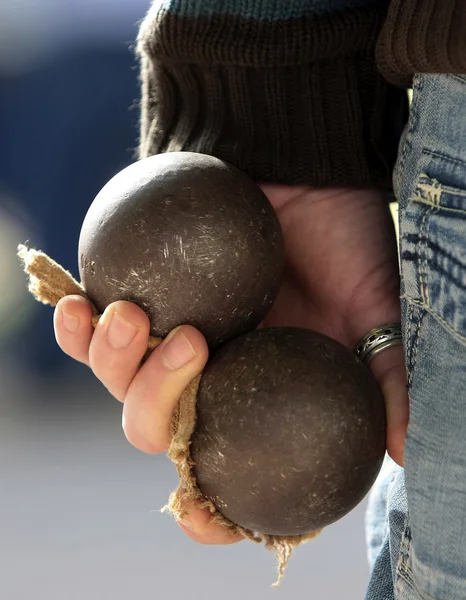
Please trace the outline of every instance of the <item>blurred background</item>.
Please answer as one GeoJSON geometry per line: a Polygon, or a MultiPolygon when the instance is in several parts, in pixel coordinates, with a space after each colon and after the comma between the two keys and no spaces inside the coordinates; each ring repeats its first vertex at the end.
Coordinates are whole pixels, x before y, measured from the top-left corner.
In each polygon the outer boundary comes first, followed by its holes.
{"type": "Polygon", "coordinates": [[[51,309],[35,302],[26,290],[26,279],[16,256],[18,242],[42,249],[77,276],[77,243],[82,220],[95,195],[110,177],[134,160],[138,139],[138,75],[133,46],[138,22],[144,15],[150,0],[0,0],[0,570],[0,600],[57,600],[146,599],[169,596],[173,599],[251,599],[308,597],[318,600],[362,600],[368,575],[363,526],[365,503],[314,541],[296,551],[279,592],[270,589],[275,577],[275,560],[266,550],[249,543],[219,549],[195,546],[180,533],[171,518],[159,512],[178,480],[167,458],[141,455],[127,443],[121,430],[121,409],[83,367],[63,356],[54,342],[51,309]]]}

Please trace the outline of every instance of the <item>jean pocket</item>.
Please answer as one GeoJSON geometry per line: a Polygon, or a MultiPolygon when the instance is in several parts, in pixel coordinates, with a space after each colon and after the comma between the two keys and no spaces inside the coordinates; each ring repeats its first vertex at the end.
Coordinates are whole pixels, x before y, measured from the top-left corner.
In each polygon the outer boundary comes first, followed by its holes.
{"type": "Polygon", "coordinates": [[[420,163],[423,172],[418,176],[413,194],[401,214],[401,237],[400,241],[404,288],[404,292],[408,300],[435,314],[452,333],[466,341],[466,161],[459,160],[434,152],[424,151],[420,163]]]}

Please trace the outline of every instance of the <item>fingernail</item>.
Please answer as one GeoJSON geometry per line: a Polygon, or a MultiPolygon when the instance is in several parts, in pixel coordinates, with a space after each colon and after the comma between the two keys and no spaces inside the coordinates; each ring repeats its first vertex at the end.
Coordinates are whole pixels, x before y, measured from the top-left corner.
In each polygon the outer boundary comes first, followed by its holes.
{"type": "Polygon", "coordinates": [[[63,326],[67,331],[71,333],[75,333],[78,329],[80,324],[80,320],[78,316],[71,315],[63,311],[62,312],[62,322],[63,326]]]}
{"type": "Polygon", "coordinates": [[[194,527],[192,523],[191,522],[184,519],[179,519],[177,522],[182,528],[187,530],[190,531],[194,531],[194,527]]]}
{"type": "Polygon", "coordinates": [[[186,337],[182,332],[175,330],[177,332],[171,332],[174,334],[168,337],[162,351],[162,360],[167,367],[172,370],[177,370],[184,366],[194,358],[196,354],[192,346],[186,337]]]}
{"type": "Polygon", "coordinates": [[[128,347],[134,338],[139,329],[115,311],[114,311],[107,329],[107,338],[110,345],[116,349],[122,349],[128,347]]]}

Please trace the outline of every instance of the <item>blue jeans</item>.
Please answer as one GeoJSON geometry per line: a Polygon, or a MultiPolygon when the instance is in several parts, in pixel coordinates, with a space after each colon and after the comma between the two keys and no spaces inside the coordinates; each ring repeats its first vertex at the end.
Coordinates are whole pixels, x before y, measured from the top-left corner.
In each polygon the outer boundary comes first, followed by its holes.
{"type": "Polygon", "coordinates": [[[410,120],[402,142],[395,172],[395,190],[399,201],[402,317],[410,397],[410,421],[406,445],[404,470],[387,460],[369,500],[367,519],[367,534],[372,574],[365,600],[466,600],[466,75],[416,75],[414,82],[410,120]]]}

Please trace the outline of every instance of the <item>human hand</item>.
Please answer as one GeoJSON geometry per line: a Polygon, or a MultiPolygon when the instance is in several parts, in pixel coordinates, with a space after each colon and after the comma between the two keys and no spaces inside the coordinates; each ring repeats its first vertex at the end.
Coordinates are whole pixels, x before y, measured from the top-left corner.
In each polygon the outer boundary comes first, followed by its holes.
{"type": "MultiPolygon", "coordinates": [[[[387,201],[378,190],[328,189],[315,189],[305,186],[286,186],[268,185],[263,187],[278,215],[284,233],[286,257],[285,274],[279,294],[264,325],[288,325],[309,328],[334,338],[353,350],[360,339],[374,327],[400,321],[399,274],[395,230],[387,201]]],[[[399,345],[386,350],[374,358],[370,365],[384,396],[387,414],[387,448],[390,455],[398,464],[402,465],[409,409],[403,348],[399,345]]]]}
{"type": "MultiPolygon", "coordinates": [[[[398,277],[393,229],[385,203],[376,191],[314,190],[303,187],[263,186],[277,212],[285,235],[287,259],[285,275],[279,295],[265,325],[291,325],[310,328],[331,336],[353,349],[358,340],[374,326],[399,319],[398,277]]],[[[169,335],[140,368],[140,363],[147,346],[149,324],[145,312],[129,302],[117,302],[108,306],[94,332],[91,323],[91,307],[82,297],[70,296],[60,301],[55,312],[55,330],[58,343],[65,353],[90,366],[96,376],[116,398],[123,402],[123,428],[129,441],[143,452],[154,453],[167,451],[170,441],[170,424],[173,411],[184,389],[202,370],[208,358],[207,346],[202,335],[189,325],[180,328],[182,348],[177,350],[168,346],[174,334],[169,335]],[[174,361],[183,357],[189,361],[178,369],[174,361]],[[131,323],[137,328],[129,332],[125,322],[131,323]],[[65,330],[67,320],[73,331],[65,330]],[[108,328],[111,321],[115,328],[108,328]]],[[[388,442],[392,457],[401,462],[407,417],[407,402],[404,385],[404,362],[401,348],[392,348],[374,359],[372,367],[386,397],[388,420],[388,442]]],[[[210,511],[185,505],[185,521],[179,523],[187,535],[197,542],[209,544],[229,544],[240,540],[212,522],[210,511]]]]}
{"type": "MultiPolygon", "coordinates": [[[[207,344],[200,332],[191,326],[182,326],[170,333],[141,366],[141,361],[147,349],[149,333],[149,321],[145,313],[137,305],[123,301],[115,302],[107,307],[94,330],[91,323],[92,311],[90,303],[80,296],[67,296],[58,302],[54,317],[55,334],[59,345],[66,354],[90,367],[95,375],[116,399],[123,403],[123,429],[128,440],[139,450],[151,454],[166,452],[170,444],[171,419],[175,408],[185,388],[203,370],[208,358],[207,344]]],[[[210,513],[208,509],[197,509],[195,505],[185,505],[187,524],[180,522],[181,526],[192,539],[211,544],[226,544],[241,540],[241,536],[234,537],[223,529],[210,524],[210,513]]]]}

